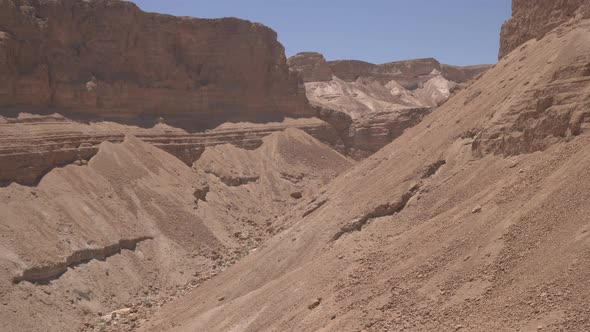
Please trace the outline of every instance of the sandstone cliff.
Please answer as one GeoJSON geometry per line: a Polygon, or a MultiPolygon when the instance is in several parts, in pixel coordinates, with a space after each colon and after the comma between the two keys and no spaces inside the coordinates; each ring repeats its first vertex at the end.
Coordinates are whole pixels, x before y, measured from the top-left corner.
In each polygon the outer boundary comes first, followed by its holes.
{"type": "Polygon", "coordinates": [[[287,65],[283,47],[277,40],[277,33],[262,25],[234,18],[216,19],[198,19],[141,12],[132,2],[112,0],[73,0],[51,1],[0,0],[0,179],[0,186],[14,182],[33,186],[51,169],[73,163],[88,162],[103,141],[120,142],[125,134],[131,134],[171,153],[190,166],[208,146],[227,143],[249,149],[259,147],[262,137],[289,127],[300,128],[343,152],[343,143],[331,125],[312,117],[315,113],[308,103],[297,73],[292,72],[287,65]],[[231,126],[219,126],[228,122],[242,123],[231,126]]]}
{"type": "Polygon", "coordinates": [[[514,0],[512,6],[512,18],[505,23],[502,27],[501,34],[501,45],[499,53],[500,59],[525,42],[534,38],[540,39],[548,32],[565,22],[572,19],[581,19],[590,17],[590,3],[586,0],[563,0],[559,1],[551,0],[514,0]]]}
{"type": "Polygon", "coordinates": [[[0,108],[4,111],[15,108],[57,109],[66,114],[76,114],[85,118],[109,118],[137,122],[138,118],[149,123],[160,117],[187,127],[202,127],[230,120],[262,120],[289,115],[310,115],[304,95],[300,93],[296,75],[291,74],[287,66],[283,48],[274,31],[262,25],[234,18],[214,19],[198,19],[141,12],[132,2],[112,0],[84,1],[80,0],[48,1],[0,0],[0,108]]]}
{"type": "Polygon", "coordinates": [[[462,83],[480,74],[490,67],[486,65],[462,67],[445,65],[434,59],[422,59],[394,62],[378,65],[356,60],[327,61],[320,53],[307,52],[296,55],[288,59],[289,66],[299,72],[305,85],[306,94],[312,106],[316,108],[320,118],[331,124],[339,133],[348,154],[354,158],[361,159],[377,151],[403,133],[405,129],[417,124],[432,109],[447,100],[458,83],[462,83]]]}

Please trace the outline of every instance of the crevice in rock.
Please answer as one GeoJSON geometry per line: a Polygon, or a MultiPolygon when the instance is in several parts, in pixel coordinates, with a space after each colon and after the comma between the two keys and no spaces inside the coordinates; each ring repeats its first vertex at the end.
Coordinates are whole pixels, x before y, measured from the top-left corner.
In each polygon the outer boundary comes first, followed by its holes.
{"type": "Polygon", "coordinates": [[[199,201],[203,201],[205,202],[207,201],[206,197],[210,189],[209,185],[207,183],[203,183],[198,186],[193,193],[195,198],[195,203],[197,206],[199,201]]]}
{"type": "Polygon", "coordinates": [[[341,238],[343,235],[352,233],[357,231],[361,231],[364,226],[372,219],[393,215],[402,211],[410,199],[417,193],[420,188],[420,184],[416,184],[403,194],[397,201],[380,205],[372,209],[362,216],[355,219],[350,223],[342,227],[332,238],[329,242],[334,242],[341,238]]]}
{"type": "Polygon", "coordinates": [[[105,261],[109,257],[119,254],[124,250],[135,251],[138,244],[147,240],[152,240],[155,238],[148,236],[131,239],[123,239],[114,244],[105,247],[84,249],[76,251],[67,257],[65,261],[41,266],[37,266],[24,270],[20,275],[13,278],[12,283],[17,284],[26,281],[35,284],[47,285],[52,281],[60,278],[69,268],[73,269],[77,267],[88,263],[93,260],[105,261]]]}
{"type": "Polygon", "coordinates": [[[258,181],[260,177],[260,176],[256,175],[250,176],[242,176],[224,175],[220,175],[213,172],[209,170],[206,170],[205,173],[214,175],[216,177],[221,180],[224,184],[231,187],[235,187],[239,186],[258,181]]]}
{"type": "Polygon", "coordinates": [[[422,172],[422,179],[426,179],[431,177],[437,173],[440,168],[446,164],[446,160],[438,160],[436,162],[425,167],[422,172]]]}
{"type": "Polygon", "coordinates": [[[156,147],[174,156],[190,167],[197,161],[198,161],[204,152],[206,148],[199,146],[193,146],[192,144],[182,143],[150,143],[154,140],[145,140],[143,137],[139,136],[137,137],[147,142],[152,144],[156,147]]]}
{"type": "Polygon", "coordinates": [[[305,217],[309,215],[317,210],[325,204],[328,200],[328,198],[324,198],[319,200],[317,198],[313,200],[312,200],[304,212],[302,217],[305,217]]]}
{"type": "Polygon", "coordinates": [[[351,117],[345,113],[322,107],[318,106],[312,106],[316,112],[316,116],[320,119],[324,121],[333,127],[340,139],[344,145],[344,154],[349,156],[352,143],[350,135],[349,137],[350,127],[354,122],[351,117]]]}

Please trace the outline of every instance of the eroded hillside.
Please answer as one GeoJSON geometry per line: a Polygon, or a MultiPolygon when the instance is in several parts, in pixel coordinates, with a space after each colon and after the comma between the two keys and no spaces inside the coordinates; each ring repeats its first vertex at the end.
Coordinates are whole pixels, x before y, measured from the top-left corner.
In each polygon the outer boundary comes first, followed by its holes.
{"type": "Polygon", "coordinates": [[[278,216],[287,215],[293,207],[314,197],[325,184],[352,165],[351,161],[300,130],[290,129],[265,136],[260,147],[250,151],[223,144],[206,150],[198,163],[191,168],[173,156],[132,136],[125,136],[119,143],[103,142],[90,160],[49,171],[35,186],[23,186],[15,183],[0,189],[1,234],[0,245],[2,249],[0,294],[3,305],[0,309],[0,320],[12,323],[3,325],[6,331],[44,331],[85,330],[93,328],[101,316],[121,308],[158,305],[201,283],[257,248],[269,237],[288,225],[288,221],[277,220],[278,216]]]}
{"type": "Polygon", "coordinates": [[[388,146],[333,181],[315,201],[324,203],[311,211],[302,205],[293,226],[269,240],[265,246],[187,295],[165,307],[141,330],[150,331],[238,330],[243,331],[275,330],[374,331],[390,330],[429,331],[529,331],[533,330],[582,331],[590,329],[588,306],[589,229],[590,157],[590,71],[590,21],[577,18],[557,27],[538,40],[528,40],[482,76],[388,146]]]}
{"type": "Polygon", "coordinates": [[[401,135],[404,131],[420,122],[425,115],[444,102],[451,96],[452,92],[461,88],[458,84],[464,83],[486,71],[490,66],[486,65],[462,67],[444,65],[433,59],[419,59],[387,63],[378,65],[356,60],[327,61],[320,53],[305,52],[296,55],[288,59],[289,66],[300,73],[304,83],[307,97],[320,118],[333,126],[344,144],[346,153],[355,159],[362,159],[377,151],[401,135]]]}
{"type": "Polygon", "coordinates": [[[303,54],[299,72],[290,71],[275,32],[261,25],[237,19],[204,20],[145,13],[129,2],[109,0],[0,1],[0,169],[0,329],[10,332],[35,331],[471,331],[590,330],[589,312],[590,222],[590,24],[583,1],[571,0],[552,3],[515,0],[513,17],[502,30],[503,59],[477,78],[486,67],[459,68],[440,64],[432,59],[377,65],[356,61],[326,62],[320,54],[303,54]],[[466,82],[452,92],[454,82],[466,82]],[[368,158],[358,163],[347,157],[368,158]]]}

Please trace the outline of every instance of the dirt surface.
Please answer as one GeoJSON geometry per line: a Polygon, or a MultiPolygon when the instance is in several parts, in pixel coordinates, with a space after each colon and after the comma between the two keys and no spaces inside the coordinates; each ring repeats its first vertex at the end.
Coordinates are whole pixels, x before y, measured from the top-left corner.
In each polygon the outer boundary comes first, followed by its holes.
{"type": "Polygon", "coordinates": [[[292,226],[268,241],[264,247],[178,300],[166,305],[140,331],[390,331],[491,331],[584,331],[590,329],[588,306],[589,226],[590,161],[588,113],[590,81],[586,67],[590,50],[590,21],[573,21],[547,34],[543,39],[526,42],[476,81],[389,145],[331,183],[314,203],[302,209],[292,226]]]}
{"type": "Polygon", "coordinates": [[[306,95],[312,106],[316,108],[318,117],[331,124],[337,131],[344,145],[346,154],[358,160],[363,159],[385,146],[401,135],[404,130],[417,124],[424,116],[443,103],[450,97],[453,91],[460,88],[459,84],[471,80],[489,69],[490,65],[460,67],[442,64],[434,59],[418,59],[386,63],[378,65],[356,60],[348,60],[326,61],[320,53],[304,52],[289,58],[288,63],[290,67],[300,73],[305,86],[306,95]]]}
{"type": "Polygon", "coordinates": [[[34,187],[15,184],[0,188],[0,276],[0,319],[3,323],[2,331],[45,331],[128,330],[140,323],[137,315],[132,315],[127,325],[118,323],[117,314],[128,316],[131,310],[155,308],[215,275],[258,247],[262,242],[287,225],[281,218],[296,205],[306,201],[335,176],[352,166],[353,162],[299,129],[290,129],[265,136],[260,147],[253,150],[244,150],[228,144],[205,149],[202,159],[191,168],[175,157],[132,136],[126,136],[121,143],[102,142],[97,153],[90,160],[51,170],[34,187]],[[242,169],[254,172],[243,175],[242,169]],[[235,168],[226,168],[230,162],[235,168]]]}

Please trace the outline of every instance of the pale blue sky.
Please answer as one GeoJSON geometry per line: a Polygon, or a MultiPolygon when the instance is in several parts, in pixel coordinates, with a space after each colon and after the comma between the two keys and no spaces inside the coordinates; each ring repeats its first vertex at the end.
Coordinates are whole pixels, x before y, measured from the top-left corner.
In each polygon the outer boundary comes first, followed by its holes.
{"type": "Polygon", "coordinates": [[[278,32],[280,42],[285,46],[288,57],[304,50],[322,52],[329,60],[344,59],[355,59],[378,63],[415,58],[434,57],[444,63],[462,65],[496,62],[499,45],[500,25],[511,16],[511,0],[332,0],[135,0],[136,4],[145,11],[165,13],[176,15],[209,18],[234,16],[265,24],[278,32]]]}

